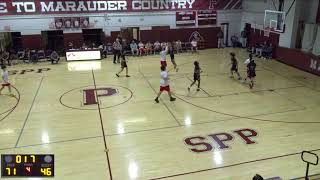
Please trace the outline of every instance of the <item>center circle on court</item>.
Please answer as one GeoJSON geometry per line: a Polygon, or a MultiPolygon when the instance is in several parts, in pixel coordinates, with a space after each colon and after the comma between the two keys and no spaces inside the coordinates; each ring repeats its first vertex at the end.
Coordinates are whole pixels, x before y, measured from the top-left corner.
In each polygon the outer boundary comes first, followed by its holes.
{"type": "Polygon", "coordinates": [[[98,102],[99,100],[100,109],[112,108],[113,107],[118,106],[127,102],[132,98],[133,94],[131,90],[125,87],[113,85],[101,85],[96,87],[92,86],[84,86],[72,89],[62,94],[60,98],[60,103],[67,108],[83,110],[97,110],[98,106],[98,102]],[[95,90],[96,88],[96,94],[95,90]]]}

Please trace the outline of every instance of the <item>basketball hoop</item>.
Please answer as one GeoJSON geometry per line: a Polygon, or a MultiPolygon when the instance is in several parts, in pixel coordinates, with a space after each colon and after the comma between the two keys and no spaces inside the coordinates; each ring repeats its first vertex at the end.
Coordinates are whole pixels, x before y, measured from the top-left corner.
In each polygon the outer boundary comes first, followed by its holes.
{"type": "Polygon", "coordinates": [[[284,33],[285,29],[285,19],[286,15],[284,11],[283,11],[265,10],[264,25],[265,29],[266,28],[268,27],[270,32],[271,31],[277,33],[284,33]]]}

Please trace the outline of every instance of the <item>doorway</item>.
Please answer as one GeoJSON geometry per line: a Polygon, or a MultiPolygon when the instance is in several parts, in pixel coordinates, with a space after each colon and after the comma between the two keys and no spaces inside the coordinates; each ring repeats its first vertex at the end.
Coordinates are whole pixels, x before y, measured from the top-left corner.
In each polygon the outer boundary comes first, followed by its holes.
{"type": "Polygon", "coordinates": [[[139,27],[124,27],[126,28],[121,28],[121,30],[120,34],[122,38],[130,41],[132,40],[136,40],[139,41],[140,39],[140,32],[139,27]]]}
{"type": "Polygon", "coordinates": [[[92,46],[97,47],[101,44],[102,44],[103,41],[102,40],[104,36],[104,33],[102,29],[82,29],[83,39],[84,42],[88,47],[92,48],[94,47],[92,46]]]}
{"type": "Polygon", "coordinates": [[[59,53],[63,53],[64,47],[64,40],[63,31],[61,30],[55,30],[51,31],[43,31],[41,32],[42,38],[43,47],[47,50],[53,50],[58,52],[59,53]]]}
{"type": "Polygon", "coordinates": [[[0,35],[0,50],[13,51],[17,52],[18,51],[22,49],[22,41],[21,32],[1,32],[0,35]]]}
{"type": "Polygon", "coordinates": [[[224,43],[227,48],[229,45],[229,23],[221,23],[221,27],[224,34],[224,43]]]}

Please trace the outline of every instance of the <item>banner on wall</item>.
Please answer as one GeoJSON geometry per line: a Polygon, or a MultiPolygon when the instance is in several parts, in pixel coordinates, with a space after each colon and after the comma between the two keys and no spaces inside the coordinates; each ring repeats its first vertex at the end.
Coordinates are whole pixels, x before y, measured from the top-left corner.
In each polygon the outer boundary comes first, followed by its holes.
{"type": "Polygon", "coordinates": [[[0,16],[7,15],[21,15],[48,14],[68,14],[91,13],[101,13],[124,12],[167,11],[195,10],[206,10],[210,9],[214,10],[218,10],[241,9],[242,0],[172,0],[103,0],[99,0],[95,1],[87,0],[41,0],[2,0],[0,3],[0,16]]]}
{"type": "Polygon", "coordinates": [[[211,10],[199,10],[197,14],[198,14],[198,24],[199,26],[204,25],[216,25],[217,23],[217,11],[211,10]]]}
{"type": "Polygon", "coordinates": [[[183,11],[181,12],[176,12],[176,25],[179,26],[195,26],[196,24],[196,11],[183,11]]]}
{"type": "Polygon", "coordinates": [[[60,29],[77,28],[88,28],[89,26],[89,17],[70,17],[57,17],[59,18],[55,18],[55,20],[54,25],[55,29],[60,29]]]}

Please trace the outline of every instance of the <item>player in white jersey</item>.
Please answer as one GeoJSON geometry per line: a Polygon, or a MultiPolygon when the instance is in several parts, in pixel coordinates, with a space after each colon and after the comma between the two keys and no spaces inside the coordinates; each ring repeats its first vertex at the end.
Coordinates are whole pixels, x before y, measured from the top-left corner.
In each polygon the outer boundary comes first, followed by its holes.
{"type": "Polygon", "coordinates": [[[0,90],[0,96],[2,91],[5,87],[8,87],[10,94],[12,97],[11,88],[11,84],[9,82],[8,72],[5,65],[4,64],[1,68],[3,72],[2,71],[1,77],[2,75],[2,86],[0,90]]]}
{"type": "Polygon", "coordinates": [[[162,93],[163,91],[167,91],[170,98],[170,101],[175,101],[176,99],[177,98],[173,98],[171,94],[169,83],[169,78],[167,70],[166,72],[166,68],[165,66],[161,66],[161,70],[160,77],[161,75],[160,86],[160,90],[155,100],[157,104],[158,102],[159,104],[159,99],[158,99],[162,93]]]}
{"type": "Polygon", "coordinates": [[[161,67],[164,66],[162,67],[167,67],[166,57],[168,52],[168,45],[165,49],[160,52],[161,60],[160,58],[160,63],[161,67]]]}

